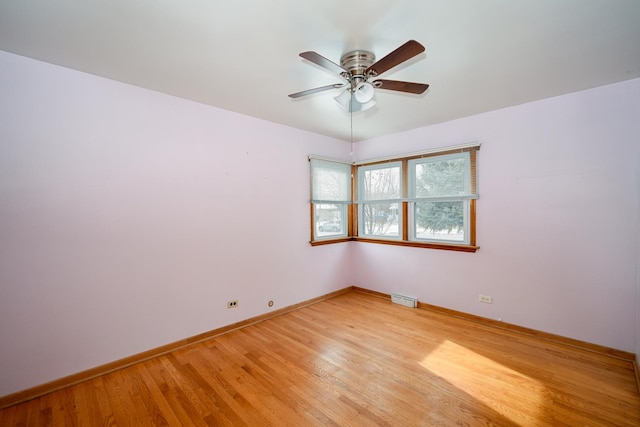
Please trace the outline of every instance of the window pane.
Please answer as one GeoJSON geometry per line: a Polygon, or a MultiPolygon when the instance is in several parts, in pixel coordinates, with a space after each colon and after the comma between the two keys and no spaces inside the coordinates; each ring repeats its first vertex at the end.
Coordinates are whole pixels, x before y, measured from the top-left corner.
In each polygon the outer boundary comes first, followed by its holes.
{"type": "Polygon", "coordinates": [[[401,193],[400,166],[384,167],[365,168],[360,176],[360,191],[363,193],[359,196],[360,200],[372,200],[397,199],[401,197],[401,193]]]}
{"type": "Polygon", "coordinates": [[[465,220],[466,201],[447,201],[445,202],[417,202],[413,204],[414,208],[414,235],[416,239],[453,241],[458,242],[465,242],[465,237],[464,226],[465,220]]]}
{"type": "Polygon", "coordinates": [[[462,157],[458,156],[452,158],[448,156],[444,159],[435,161],[421,161],[415,163],[415,180],[414,197],[454,196],[469,194],[467,156],[462,157]]]}
{"type": "Polygon", "coordinates": [[[398,214],[400,206],[400,203],[376,203],[374,204],[366,203],[359,206],[361,213],[360,217],[361,219],[360,234],[365,236],[392,237],[400,237],[401,229],[401,222],[398,214]]]}
{"type": "Polygon", "coordinates": [[[320,239],[329,237],[333,238],[341,236],[346,236],[346,232],[347,228],[346,223],[346,206],[341,204],[320,204],[314,205],[315,223],[315,237],[320,239]]]}

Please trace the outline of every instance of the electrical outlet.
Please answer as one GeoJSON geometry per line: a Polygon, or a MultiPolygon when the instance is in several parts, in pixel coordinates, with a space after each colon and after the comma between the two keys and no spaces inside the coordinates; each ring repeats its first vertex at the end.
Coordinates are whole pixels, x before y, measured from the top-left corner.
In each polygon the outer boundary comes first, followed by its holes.
{"type": "Polygon", "coordinates": [[[238,306],[238,300],[230,300],[232,301],[228,301],[227,306],[228,309],[233,308],[239,307],[238,306]]]}
{"type": "Polygon", "coordinates": [[[483,295],[479,295],[479,301],[483,303],[492,304],[492,297],[490,296],[483,295]]]}

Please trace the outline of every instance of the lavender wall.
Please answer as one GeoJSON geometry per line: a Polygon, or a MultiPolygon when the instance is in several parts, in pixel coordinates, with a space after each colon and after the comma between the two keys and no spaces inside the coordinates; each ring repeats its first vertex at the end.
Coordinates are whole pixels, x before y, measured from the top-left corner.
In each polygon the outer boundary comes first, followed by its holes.
{"type": "Polygon", "coordinates": [[[357,285],[384,292],[400,292],[416,296],[424,302],[636,353],[638,265],[640,140],[640,79],[629,81],[449,122],[358,144],[357,157],[363,159],[478,141],[482,142],[479,158],[478,244],[482,248],[474,254],[361,243],[353,247],[354,265],[357,270],[357,285]],[[494,303],[489,305],[478,302],[478,294],[492,295],[494,303]]]}
{"type": "MultiPolygon", "coordinates": [[[[637,259],[637,268],[636,279],[637,283],[636,300],[636,349],[635,347],[636,361],[640,367],[640,227],[638,227],[637,240],[637,246],[638,250],[637,259]]],[[[640,199],[640,155],[639,153],[637,158],[636,181],[636,193],[640,199]]],[[[640,223],[640,208],[638,208],[637,213],[638,223],[640,223]]],[[[636,135],[636,138],[640,140],[640,136],[636,135]]]]}
{"type": "Polygon", "coordinates": [[[308,153],[348,159],[350,147],[343,142],[16,56],[0,52],[0,335],[0,396],[267,312],[267,300],[276,300],[275,310],[353,284],[385,292],[398,291],[418,296],[422,301],[638,353],[636,345],[638,292],[640,168],[640,79],[459,120],[357,144],[356,155],[362,159],[481,140],[478,218],[479,253],[471,254],[357,243],[310,247],[308,243],[308,153]],[[495,297],[492,306],[476,302],[479,292],[495,297]],[[225,309],[229,299],[240,299],[238,309],[225,309]]]}
{"type": "Polygon", "coordinates": [[[348,244],[311,248],[309,238],[308,153],[348,159],[349,147],[343,142],[17,56],[0,52],[0,289],[0,396],[7,394],[340,289],[352,284],[348,244]],[[226,301],[238,298],[240,307],[228,311],[226,301]],[[271,310],[266,304],[271,298],[276,304],[271,310]]]}

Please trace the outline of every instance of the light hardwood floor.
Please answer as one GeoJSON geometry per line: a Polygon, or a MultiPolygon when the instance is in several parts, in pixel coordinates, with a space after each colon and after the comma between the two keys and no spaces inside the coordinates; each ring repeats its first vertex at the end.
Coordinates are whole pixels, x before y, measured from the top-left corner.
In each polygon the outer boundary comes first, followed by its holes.
{"type": "Polygon", "coordinates": [[[372,295],[353,291],[135,365],[0,411],[0,426],[143,426],[147,425],[310,426],[319,425],[354,426],[640,426],[640,401],[632,361],[423,309],[410,309],[372,295]]]}

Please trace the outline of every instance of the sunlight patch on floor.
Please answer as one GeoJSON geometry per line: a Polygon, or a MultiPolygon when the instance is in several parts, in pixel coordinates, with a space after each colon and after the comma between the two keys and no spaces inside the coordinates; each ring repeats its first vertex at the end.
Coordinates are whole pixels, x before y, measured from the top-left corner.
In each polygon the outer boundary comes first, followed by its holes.
{"type": "Polygon", "coordinates": [[[467,394],[472,398],[504,417],[520,425],[535,423],[536,418],[545,408],[545,386],[540,382],[530,377],[481,355],[453,342],[447,340],[442,343],[419,363],[420,365],[467,394]],[[514,396],[518,396],[518,402],[513,402],[514,396]]]}

